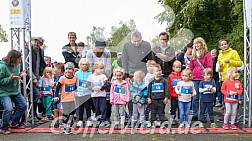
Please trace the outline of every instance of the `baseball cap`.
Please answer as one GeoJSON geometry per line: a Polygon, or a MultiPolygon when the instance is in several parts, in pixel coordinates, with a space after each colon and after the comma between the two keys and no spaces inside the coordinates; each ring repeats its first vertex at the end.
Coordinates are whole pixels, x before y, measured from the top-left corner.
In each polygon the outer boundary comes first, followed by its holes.
{"type": "Polygon", "coordinates": [[[41,37],[34,37],[34,40],[37,40],[43,44],[44,43],[44,39],[41,37]]]}
{"type": "Polygon", "coordinates": [[[100,48],[105,48],[106,44],[106,42],[104,40],[100,39],[99,39],[95,41],[95,47],[100,48]]]}

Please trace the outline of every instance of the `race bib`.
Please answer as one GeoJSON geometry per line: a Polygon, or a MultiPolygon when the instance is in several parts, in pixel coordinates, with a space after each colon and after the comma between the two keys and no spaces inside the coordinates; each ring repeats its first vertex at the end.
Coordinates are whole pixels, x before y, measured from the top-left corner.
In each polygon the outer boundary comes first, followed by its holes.
{"type": "Polygon", "coordinates": [[[76,85],[74,84],[65,84],[65,93],[70,93],[74,91],[75,89],[76,91],[76,85]]]}
{"type": "Polygon", "coordinates": [[[117,86],[115,86],[114,91],[115,94],[118,94],[125,95],[126,91],[125,93],[125,87],[117,86]]]}
{"type": "Polygon", "coordinates": [[[152,86],[152,92],[164,92],[164,84],[162,83],[153,83],[152,86]]]}
{"type": "Polygon", "coordinates": [[[101,82],[92,82],[91,85],[91,87],[96,87],[97,86],[102,87],[103,83],[101,82]]]}
{"type": "MultiPolygon", "coordinates": [[[[231,96],[227,96],[226,99],[234,101],[237,101],[238,99],[238,95],[233,95],[231,96]]],[[[234,91],[228,90],[229,94],[230,93],[234,91]]]]}
{"type": "Polygon", "coordinates": [[[87,81],[85,80],[79,80],[79,84],[78,82],[79,86],[78,84],[79,87],[84,89],[87,88],[88,88],[87,81]]]}
{"type": "Polygon", "coordinates": [[[49,85],[45,87],[41,87],[42,94],[43,93],[50,93],[50,86],[49,85]]]}
{"type": "Polygon", "coordinates": [[[187,95],[191,95],[192,93],[192,87],[190,86],[182,86],[181,89],[181,94],[187,95]]]}

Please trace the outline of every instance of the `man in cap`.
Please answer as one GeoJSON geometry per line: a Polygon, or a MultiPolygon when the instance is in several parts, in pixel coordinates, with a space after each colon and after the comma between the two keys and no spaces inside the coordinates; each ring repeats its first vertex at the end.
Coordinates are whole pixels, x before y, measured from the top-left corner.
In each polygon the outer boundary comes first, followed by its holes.
{"type": "MultiPolygon", "coordinates": [[[[31,74],[28,76],[32,78],[33,86],[33,99],[34,117],[35,117],[34,120],[36,122],[40,119],[37,115],[37,113],[36,111],[38,106],[38,102],[40,95],[39,87],[38,86],[38,82],[43,73],[44,70],[46,66],[46,64],[44,60],[44,50],[40,47],[43,45],[44,41],[45,40],[41,37],[35,37],[32,45],[32,49],[31,52],[27,46],[24,50],[25,56],[26,59],[29,53],[29,51],[32,55],[32,66],[29,67],[32,67],[32,74],[31,74]]],[[[27,62],[25,65],[25,71],[26,69],[29,73],[28,67],[29,65],[27,62]]],[[[29,59],[28,60],[29,62],[29,59]]]]}
{"type": "Polygon", "coordinates": [[[103,62],[104,64],[104,74],[109,78],[110,78],[111,70],[111,55],[110,51],[105,48],[106,46],[106,42],[104,40],[100,39],[99,39],[95,41],[95,46],[91,49],[88,50],[86,56],[86,57],[90,64],[90,66],[91,68],[94,64],[94,62],[103,62]]]}

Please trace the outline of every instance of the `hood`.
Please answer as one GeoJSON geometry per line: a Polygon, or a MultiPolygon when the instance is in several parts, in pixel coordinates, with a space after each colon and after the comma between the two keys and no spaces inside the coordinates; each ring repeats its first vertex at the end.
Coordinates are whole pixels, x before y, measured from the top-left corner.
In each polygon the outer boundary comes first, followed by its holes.
{"type": "Polygon", "coordinates": [[[229,49],[222,51],[220,52],[224,54],[225,54],[233,50],[231,49],[233,48],[229,48],[229,49]]]}

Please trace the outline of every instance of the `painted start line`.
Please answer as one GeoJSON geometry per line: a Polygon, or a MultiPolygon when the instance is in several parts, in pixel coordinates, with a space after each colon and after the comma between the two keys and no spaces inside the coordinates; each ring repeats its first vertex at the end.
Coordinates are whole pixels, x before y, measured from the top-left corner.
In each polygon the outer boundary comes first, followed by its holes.
{"type": "MultiPolygon", "coordinates": [[[[237,130],[234,130],[230,129],[226,130],[222,128],[169,128],[133,128],[127,128],[116,130],[118,129],[108,128],[72,128],[71,130],[73,134],[79,134],[77,133],[84,134],[82,133],[91,134],[93,133],[98,134],[146,134],[188,134],[211,133],[236,133],[234,134],[241,133],[252,133],[252,128],[237,128],[237,130]]],[[[34,128],[14,129],[10,129],[12,128],[8,129],[13,133],[49,133],[58,134],[63,133],[63,129],[59,128],[34,128]]],[[[1,133],[3,131],[1,130],[0,130],[1,133]]]]}

